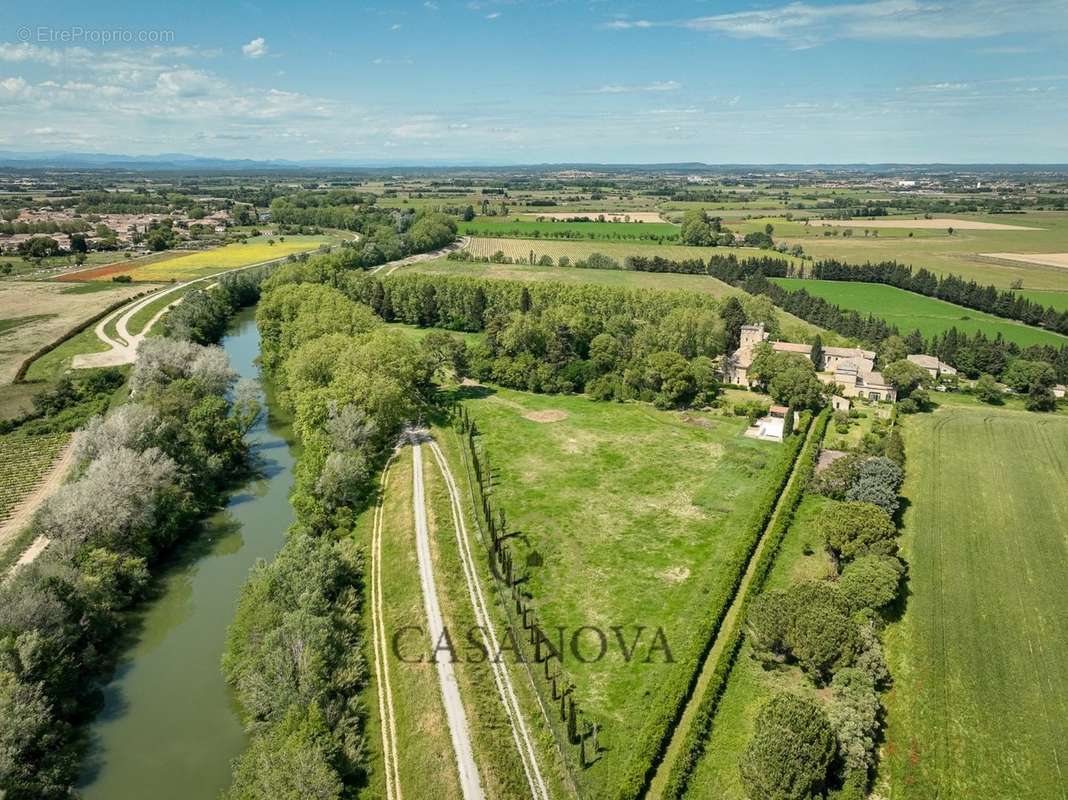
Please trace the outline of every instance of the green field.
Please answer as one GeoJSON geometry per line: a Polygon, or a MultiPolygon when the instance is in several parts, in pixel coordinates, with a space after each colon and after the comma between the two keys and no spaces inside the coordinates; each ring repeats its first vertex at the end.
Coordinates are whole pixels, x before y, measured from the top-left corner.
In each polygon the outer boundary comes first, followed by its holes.
{"type": "Polygon", "coordinates": [[[693,654],[694,615],[705,611],[709,589],[733,577],[720,567],[739,542],[754,502],[764,487],[764,467],[779,454],[778,446],[741,437],[746,421],[732,417],[660,412],[639,404],[612,405],[569,396],[547,396],[501,390],[473,390],[464,402],[480,430],[493,472],[495,501],[507,512],[520,560],[537,551],[544,565],[532,569],[526,587],[548,629],[562,625],[569,634],[581,626],[622,627],[633,639],[635,626],[646,626],[635,657],[628,664],[614,642],[603,660],[585,664],[567,654],[564,666],[576,685],[576,696],[584,712],[601,726],[602,758],[584,773],[592,797],[610,797],[644,720],[670,682],[682,679],[686,657],[693,654]],[[662,627],[676,663],[668,664],[656,655],[646,664],[653,630],[662,627]]]}
{"type": "Polygon", "coordinates": [[[576,236],[593,240],[610,239],[655,239],[673,240],[678,238],[680,230],[678,226],[668,223],[642,222],[593,222],[533,221],[513,219],[501,221],[488,221],[480,220],[460,223],[459,232],[464,235],[487,236],[511,236],[523,238],[576,236]]]}
{"type": "Polygon", "coordinates": [[[1054,291],[1022,290],[1017,293],[1044,306],[1051,306],[1060,311],[1068,311],[1068,291],[1054,291]]]}
{"type": "Polygon", "coordinates": [[[1037,345],[1051,345],[1057,348],[1068,344],[1068,337],[995,316],[889,286],[871,283],[784,278],[772,278],[774,282],[790,290],[805,289],[809,294],[823,298],[845,309],[855,310],[864,315],[871,314],[897,326],[903,336],[917,329],[926,337],[931,337],[953,328],[970,334],[981,331],[991,338],[998,334],[1022,346],[1037,345]]]}
{"type": "Polygon", "coordinates": [[[908,468],[903,492],[909,503],[904,515],[903,554],[911,566],[906,615],[887,630],[886,649],[895,688],[886,696],[888,727],[876,789],[880,796],[896,800],[940,798],[1064,800],[1068,780],[1068,627],[1068,598],[1063,589],[1068,570],[1068,497],[1068,419],[1010,411],[956,408],[909,418],[904,428],[908,468]]]}

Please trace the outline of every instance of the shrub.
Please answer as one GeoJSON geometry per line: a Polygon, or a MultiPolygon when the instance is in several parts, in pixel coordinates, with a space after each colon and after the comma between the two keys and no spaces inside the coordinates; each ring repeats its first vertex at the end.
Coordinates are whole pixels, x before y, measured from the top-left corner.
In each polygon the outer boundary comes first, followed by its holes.
{"type": "Polygon", "coordinates": [[[846,668],[836,674],[831,685],[833,700],[828,709],[828,716],[836,736],[843,777],[851,773],[858,773],[866,777],[874,759],[875,738],[877,734],[880,709],[880,702],[871,678],[864,671],[854,668],[846,668]]]}
{"type": "Polygon", "coordinates": [[[739,763],[742,781],[748,795],[755,800],[803,800],[817,794],[824,786],[836,746],[832,727],[824,711],[815,702],[787,693],[778,693],[762,708],[757,718],[753,734],[739,763]]]}
{"type": "Polygon", "coordinates": [[[823,683],[833,671],[851,662],[857,648],[857,631],[855,623],[850,619],[848,607],[845,600],[833,586],[827,583],[811,581],[794,585],[787,592],[786,600],[789,618],[786,631],[785,643],[789,652],[817,684],[823,683]]]}

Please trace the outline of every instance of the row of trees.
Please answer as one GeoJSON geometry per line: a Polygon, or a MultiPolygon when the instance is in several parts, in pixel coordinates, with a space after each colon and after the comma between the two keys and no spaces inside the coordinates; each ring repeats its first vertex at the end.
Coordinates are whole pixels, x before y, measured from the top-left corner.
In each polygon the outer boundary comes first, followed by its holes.
{"type": "Polygon", "coordinates": [[[34,521],[35,531],[49,540],[48,548],[30,565],[22,568],[0,588],[0,794],[13,799],[70,797],[84,743],[76,729],[99,700],[99,680],[111,666],[111,655],[129,618],[123,612],[146,593],[153,565],[181,538],[195,528],[194,521],[216,505],[220,492],[246,465],[244,434],[260,411],[248,389],[234,386],[236,380],[221,349],[153,337],[143,344],[130,381],[138,398],[105,417],[94,417],[75,442],[76,477],[50,497],[34,521]]]}
{"type": "Polygon", "coordinates": [[[352,535],[357,516],[373,496],[374,478],[402,427],[433,402],[432,376],[453,343],[430,337],[420,345],[397,331],[387,329],[369,306],[352,299],[328,283],[341,276],[353,277],[340,253],[280,267],[265,283],[257,312],[264,366],[278,386],[281,403],[293,415],[295,436],[301,448],[291,501],[298,517],[275,561],[258,566],[243,589],[224,658],[224,673],[235,690],[252,743],[234,766],[233,782],[226,796],[234,800],[264,800],[291,795],[297,785],[301,796],[328,799],[351,796],[351,789],[366,779],[366,711],[359,699],[369,677],[363,654],[362,557],[352,535]],[[321,282],[293,282],[294,274],[325,279],[321,282]]]}
{"type": "Polygon", "coordinates": [[[1068,335],[1068,311],[1059,311],[1052,306],[1046,307],[1011,290],[998,290],[994,285],[986,285],[951,274],[938,276],[923,267],[914,271],[912,267],[895,261],[858,264],[850,264],[835,260],[824,260],[812,264],[810,272],[811,278],[839,281],[854,281],[885,284],[1002,317],[1015,320],[1068,335]]]}
{"type": "MultiPolygon", "coordinates": [[[[740,763],[741,778],[750,798],[805,799],[833,789],[836,797],[861,799],[866,796],[881,723],[880,693],[891,681],[879,638],[887,613],[899,595],[906,568],[898,556],[894,518],[903,474],[901,464],[889,457],[858,452],[839,460],[814,479],[811,489],[830,498],[823,506],[816,524],[835,569],[829,580],[801,582],[757,596],[745,621],[753,655],[766,666],[796,665],[819,692],[778,692],[759,712],[752,735],[740,763]]],[[[883,436],[881,450],[902,456],[898,443],[887,441],[896,434],[891,431],[883,436]]]]}

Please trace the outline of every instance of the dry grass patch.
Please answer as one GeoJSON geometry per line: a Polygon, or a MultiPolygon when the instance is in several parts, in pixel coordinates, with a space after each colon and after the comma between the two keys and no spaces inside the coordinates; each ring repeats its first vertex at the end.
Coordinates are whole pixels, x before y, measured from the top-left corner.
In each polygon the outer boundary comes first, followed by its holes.
{"type": "Polygon", "coordinates": [[[524,418],[535,422],[544,423],[549,423],[562,421],[569,416],[566,412],[558,410],[544,410],[542,411],[534,411],[523,414],[524,418]]]}
{"type": "Polygon", "coordinates": [[[1027,253],[995,252],[993,253],[981,253],[980,256],[999,260],[1018,262],[1063,268],[1068,268],[1068,253],[1027,253]]]}
{"type": "Polygon", "coordinates": [[[879,220],[859,219],[844,220],[822,219],[813,219],[809,221],[810,226],[828,225],[838,227],[863,228],[903,228],[926,229],[946,229],[950,227],[961,230],[1044,230],[1040,228],[987,222],[978,220],[951,218],[913,219],[902,218],[884,218],[879,220]]]}

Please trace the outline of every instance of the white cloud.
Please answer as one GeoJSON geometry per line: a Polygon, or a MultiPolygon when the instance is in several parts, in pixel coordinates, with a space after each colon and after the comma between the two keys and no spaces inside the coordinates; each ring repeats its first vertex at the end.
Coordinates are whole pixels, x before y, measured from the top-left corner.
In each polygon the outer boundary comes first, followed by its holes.
{"type": "Polygon", "coordinates": [[[391,25],[390,30],[393,31],[397,31],[401,29],[402,25],[398,23],[394,23],[396,24],[391,25]]]}
{"type": "Polygon", "coordinates": [[[594,89],[579,92],[585,94],[620,94],[654,92],[667,92],[680,90],[682,84],[674,80],[660,81],[647,84],[606,84],[594,89]]]}
{"type": "Polygon", "coordinates": [[[29,91],[29,88],[25,80],[19,77],[0,78],[0,101],[8,100],[13,101],[20,100],[26,97],[29,91]]]}
{"type": "Polygon", "coordinates": [[[485,19],[490,20],[495,20],[501,16],[500,12],[493,12],[485,15],[485,19]]]}
{"type": "Polygon", "coordinates": [[[257,59],[268,53],[268,47],[264,37],[258,37],[253,39],[241,48],[243,54],[248,58],[257,59]]]}
{"type": "Polygon", "coordinates": [[[1013,33],[1045,33],[1068,30],[1068,17],[1065,0],[1027,0],[1007,4],[999,0],[873,0],[824,5],[796,2],[764,9],[741,11],[677,20],[656,21],[619,19],[606,23],[604,27],[621,30],[657,27],[676,27],[705,32],[719,33],[737,38],[760,38],[787,41],[798,47],[810,47],[835,38],[868,39],[939,39],[982,38],[1013,33]]]}

